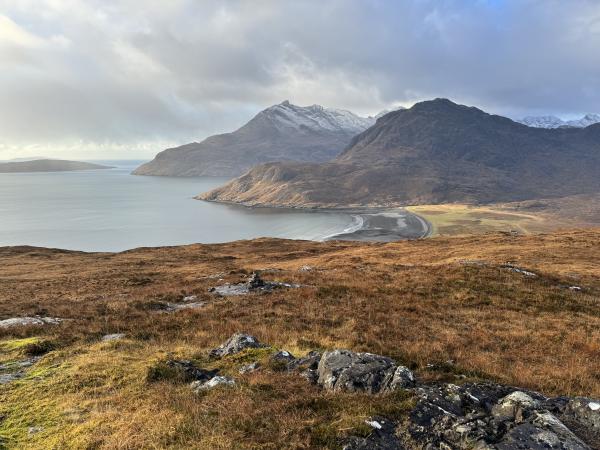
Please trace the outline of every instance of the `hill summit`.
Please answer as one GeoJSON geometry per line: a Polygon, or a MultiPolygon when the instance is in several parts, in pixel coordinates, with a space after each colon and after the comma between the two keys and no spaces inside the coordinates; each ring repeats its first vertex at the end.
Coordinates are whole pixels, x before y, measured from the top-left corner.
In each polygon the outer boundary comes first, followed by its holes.
{"type": "Polygon", "coordinates": [[[346,147],[352,138],[372,125],[376,119],[360,117],[347,110],[326,108],[318,105],[304,107],[293,105],[288,100],[260,112],[246,124],[234,132],[212,136],[199,143],[192,143],[166,150],[160,153],[151,161],[134,170],[134,175],[201,176],[238,176],[257,164],[274,161],[325,162],[335,157],[342,149],[346,147]]]}

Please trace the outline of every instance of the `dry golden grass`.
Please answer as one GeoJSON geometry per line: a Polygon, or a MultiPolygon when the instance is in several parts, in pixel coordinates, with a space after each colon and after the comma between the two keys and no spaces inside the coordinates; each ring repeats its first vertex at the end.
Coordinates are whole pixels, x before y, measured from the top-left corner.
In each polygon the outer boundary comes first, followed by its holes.
{"type": "Polygon", "coordinates": [[[482,234],[499,231],[504,232],[514,231],[524,234],[548,231],[566,226],[568,222],[556,219],[552,220],[542,213],[518,212],[496,206],[478,206],[458,204],[446,204],[442,205],[426,205],[412,206],[405,208],[424,218],[432,224],[434,236],[448,236],[474,234],[482,234]]]}
{"type": "Polygon", "coordinates": [[[205,353],[238,330],[254,334],[262,341],[297,354],[317,348],[340,347],[389,355],[413,368],[421,379],[490,379],[554,394],[600,396],[600,229],[525,236],[498,234],[383,244],[321,243],[267,239],[221,244],[135,250],[118,254],[90,254],[31,248],[0,248],[0,318],[39,314],[71,319],[58,326],[0,331],[0,354],[4,362],[22,357],[23,342],[14,340],[34,336],[55,346],[22,380],[0,387],[0,433],[10,448],[335,448],[343,435],[364,432],[364,418],[375,413],[398,417],[406,412],[411,400],[405,396],[327,395],[295,375],[268,371],[242,376],[236,374],[240,359],[220,361],[221,372],[233,374],[240,381],[234,389],[218,389],[197,397],[183,384],[145,381],[148,369],[168,356],[195,359],[201,366],[208,364],[205,353]],[[235,283],[255,269],[268,269],[264,278],[301,283],[303,288],[222,300],[207,292],[220,278],[235,283]],[[204,308],[173,313],[158,312],[156,304],[193,294],[208,304],[204,308]],[[509,260],[540,275],[532,278],[498,267],[509,260]],[[101,335],[124,331],[126,340],[100,343],[101,335]],[[29,435],[29,426],[43,426],[41,433],[29,435]],[[571,284],[583,287],[581,292],[567,289],[571,284]],[[305,264],[313,267],[312,271],[298,271],[305,264]]]}
{"type": "Polygon", "coordinates": [[[422,205],[410,206],[406,208],[428,220],[432,225],[434,236],[449,236],[479,234],[494,232],[514,232],[525,234],[549,232],[570,228],[599,227],[600,223],[600,193],[576,195],[561,198],[529,200],[527,201],[493,204],[481,206],[462,204],[422,205]]]}

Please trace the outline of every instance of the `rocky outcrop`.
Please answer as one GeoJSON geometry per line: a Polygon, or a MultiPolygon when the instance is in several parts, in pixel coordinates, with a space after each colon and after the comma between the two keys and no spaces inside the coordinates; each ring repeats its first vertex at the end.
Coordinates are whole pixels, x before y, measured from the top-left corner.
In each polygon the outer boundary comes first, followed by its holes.
{"type": "Polygon", "coordinates": [[[396,365],[394,361],[389,358],[369,353],[356,353],[346,350],[336,350],[323,353],[318,366],[318,382],[325,390],[376,393],[383,391],[409,387],[414,384],[414,377],[411,371],[405,367],[396,365]]]}
{"type": "Polygon", "coordinates": [[[34,316],[32,317],[18,317],[0,320],[0,329],[4,328],[8,328],[22,326],[37,326],[51,324],[49,325],[54,325],[58,324],[64,320],[64,319],[49,317],[34,316]]]}
{"type": "Polygon", "coordinates": [[[429,385],[420,386],[414,391],[418,397],[417,405],[410,414],[408,424],[401,424],[395,430],[417,446],[431,448],[509,450],[522,449],[548,449],[579,450],[593,448],[594,443],[600,442],[589,422],[590,416],[581,404],[590,404],[588,399],[572,407],[576,410],[585,412],[580,416],[570,410],[568,405],[576,399],[550,399],[536,393],[496,384],[475,383],[459,386],[451,384],[429,385]],[[567,427],[566,422],[576,426],[567,427]]]}
{"type": "Polygon", "coordinates": [[[235,296],[246,295],[252,293],[265,293],[270,292],[276,289],[285,288],[297,288],[301,286],[295,284],[267,281],[263,280],[258,272],[254,272],[248,280],[247,282],[234,284],[227,284],[213,287],[208,290],[210,292],[220,296],[235,296]]]}
{"type": "MultiPolygon", "coordinates": [[[[314,351],[299,359],[287,351],[273,349],[265,367],[274,371],[286,371],[299,373],[309,381],[331,392],[349,392],[381,395],[398,390],[403,390],[414,396],[415,404],[404,418],[371,417],[365,423],[372,429],[369,435],[349,437],[344,442],[344,450],[440,449],[449,450],[518,450],[522,449],[543,450],[584,450],[597,449],[600,442],[600,401],[582,397],[570,398],[566,397],[548,398],[539,393],[493,383],[467,383],[460,385],[449,383],[424,383],[417,380],[411,370],[384,356],[337,349],[321,353],[314,351]]],[[[220,357],[241,352],[245,349],[265,347],[250,335],[238,333],[212,352],[212,356],[220,357]]],[[[192,387],[197,392],[220,385],[232,386],[236,382],[228,377],[212,376],[195,382],[192,387]]],[[[248,373],[259,369],[260,363],[256,361],[242,367],[239,373],[248,373]]]]}
{"type": "Polygon", "coordinates": [[[242,333],[236,333],[230,337],[227,341],[217,348],[212,350],[210,353],[210,357],[221,357],[238,353],[249,348],[257,348],[266,347],[265,345],[260,343],[254,336],[242,333]]]}

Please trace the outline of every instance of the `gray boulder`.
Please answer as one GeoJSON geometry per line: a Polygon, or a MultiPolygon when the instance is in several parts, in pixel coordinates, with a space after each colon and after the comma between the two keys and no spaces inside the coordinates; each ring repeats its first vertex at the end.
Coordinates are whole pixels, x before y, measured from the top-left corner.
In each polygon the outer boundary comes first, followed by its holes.
{"type": "Polygon", "coordinates": [[[249,348],[262,348],[266,346],[258,341],[258,339],[250,335],[242,333],[236,333],[229,338],[224,344],[210,352],[210,356],[215,357],[222,357],[228,355],[235,354],[249,348]]]}
{"type": "Polygon", "coordinates": [[[529,449],[534,450],[589,450],[590,448],[569,430],[562,422],[549,412],[542,412],[534,411],[531,417],[525,422],[516,426],[506,433],[492,448],[499,450],[529,449]]]}
{"type": "Polygon", "coordinates": [[[392,359],[382,356],[369,353],[355,353],[348,350],[336,350],[323,353],[318,366],[318,383],[327,390],[339,391],[377,393],[382,391],[391,389],[392,383],[396,387],[408,385],[414,378],[408,369],[396,370],[399,368],[392,359]]]}

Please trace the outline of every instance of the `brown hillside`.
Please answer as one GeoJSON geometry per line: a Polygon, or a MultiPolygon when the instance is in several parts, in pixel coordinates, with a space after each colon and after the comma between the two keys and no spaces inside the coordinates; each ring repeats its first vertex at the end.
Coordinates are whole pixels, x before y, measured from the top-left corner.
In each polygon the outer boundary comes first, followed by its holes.
{"type": "Polygon", "coordinates": [[[339,438],[364,431],[364,419],[374,414],[401,417],[413,403],[405,395],[329,394],[309,384],[297,375],[270,369],[240,376],[237,368],[247,360],[231,358],[222,361],[221,372],[236,377],[238,385],[231,389],[217,389],[195,396],[186,384],[147,381],[148,372],[167,357],[207,363],[206,352],[238,330],[254,334],[262,341],[300,355],[312,349],[346,348],[388,355],[412,368],[420,380],[444,380],[459,384],[471,380],[493,380],[540,391],[545,394],[600,396],[600,229],[518,237],[502,234],[378,244],[330,242],[322,243],[268,239],[221,244],[134,250],[117,254],[91,254],[27,247],[0,248],[0,319],[34,314],[69,319],[59,325],[2,330],[0,341],[0,365],[23,358],[22,352],[46,354],[18,381],[0,387],[0,438],[16,448],[339,448],[339,438]],[[207,291],[213,285],[243,280],[256,269],[264,269],[263,278],[301,284],[302,288],[221,299],[207,291]],[[185,303],[182,297],[194,294],[204,307],[168,313],[163,305],[185,303]],[[100,338],[107,333],[126,333],[124,340],[103,343],[100,338]],[[508,261],[537,275],[531,277],[502,266],[508,261]]]}

